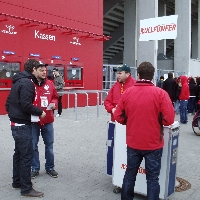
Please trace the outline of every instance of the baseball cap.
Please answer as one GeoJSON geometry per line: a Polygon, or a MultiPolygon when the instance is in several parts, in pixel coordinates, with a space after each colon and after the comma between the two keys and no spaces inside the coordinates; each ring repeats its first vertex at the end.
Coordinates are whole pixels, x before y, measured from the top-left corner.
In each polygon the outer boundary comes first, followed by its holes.
{"type": "Polygon", "coordinates": [[[118,67],[114,69],[115,73],[117,71],[122,71],[131,72],[131,70],[129,66],[125,64],[121,65],[118,66],[118,67]]]}
{"type": "Polygon", "coordinates": [[[48,66],[48,64],[45,64],[41,61],[37,61],[39,62],[38,67],[41,66],[48,66]]]}
{"type": "Polygon", "coordinates": [[[52,68],[54,69],[51,71],[55,72],[53,71],[58,71],[58,68],[52,68]]]}

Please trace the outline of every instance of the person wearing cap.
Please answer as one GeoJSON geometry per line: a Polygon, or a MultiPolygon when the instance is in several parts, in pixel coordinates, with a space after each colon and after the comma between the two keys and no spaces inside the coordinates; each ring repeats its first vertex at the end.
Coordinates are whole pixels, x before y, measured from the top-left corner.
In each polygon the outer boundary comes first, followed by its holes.
{"type": "Polygon", "coordinates": [[[160,187],[159,182],[159,177],[161,166],[161,160],[164,143],[163,133],[163,126],[168,126],[174,123],[174,109],[169,96],[167,92],[160,88],[155,86],[152,82],[155,70],[154,66],[149,62],[142,62],[137,69],[138,79],[134,86],[127,89],[122,95],[114,112],[114,119],[119,123],[126,125],[127,162],[127,166],[123,181],[121,192],[121,200],[130,200],[134,199],[134,188],[137,174],[141,163],[144,157],[147,185],[147,200],[159,200],[160,187]]]}
{"type": "Polygon", "coordinates": [[[62,92],[64,91],[63,89],[65,84],[63,79],[58,70],[58,68],[54,68],[53,70],[54,78],[54,83],[57,90],[59,96],[58,101],[58,114],[57,112],[56,117],[60,117],[62,112],[62,96],[64,95],[58,92],[62,92]]]}
{"type": "Polygon", "coordinates": [[[45,169],[47,174],[54,178],[58,178],[58,174],[55,170],[53,145],[54,141],[54,130],[53,126],[54,118],[53,110],[55,109],[57,105],[58,97],[57,91],[52,81],[47,79],[46,76],[46,68],[47,64],[39,63],[41,64],[37,67],[33,68],[33,74],[36,78],[33,79],[34,84],[36,89],[36,94],[34,104],[41,108],[42,110],[46,112],[46,117],[43,119],[35,119],[35,123],[32,124],[33,148],[33,153],[31,178],[37,178],[35,177],[39,175],[40,168],[40,164],[38,146],[39,139],[40,133],[42,137],[45,145],[45,160],[46,158],[45,169]]]}
{"type": "Polygon", "coordinates": [[[136,83],[136,81],[131,75],[131,70],[129,66],[125,64],[121,65],[120,65],[113,71],[116,71],[117,77],[117,82],[113,85],[104,101],[104,105],[107,112],[111,114],[111,121],[115,121],[113,117],[113,113],[116,107],[121,96],[126,89],[132,86],[136,83]]]}
{"type": "Polygon", "coordinates": [[[45,194],[43,192],[39,192],[33,189],[33,185],[31,181],[31,167],[33,155],[32,134],[31,118],[34,117],[43,119],[46,114],[42,109],[34,105],[35,93],[35,87],[32,80],[36,77],[32,74],[33,68],[37,67],[40,63],[34,59],[28,59],[24,65],[24,70],[14,75],[12,81],[13,85],[6,101],[6,110],[10,119],[11,129],[13,138],[15,142],[15,146],[13,158],[13,181],[12,185],[13,189],[21,189],[21,197],[41,197],[45,194]]]}

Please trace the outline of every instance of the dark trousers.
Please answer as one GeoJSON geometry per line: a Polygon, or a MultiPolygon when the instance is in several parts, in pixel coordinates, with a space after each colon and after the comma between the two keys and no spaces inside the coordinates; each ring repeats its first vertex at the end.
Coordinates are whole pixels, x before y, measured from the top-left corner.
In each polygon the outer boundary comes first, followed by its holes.
{"type": "Polygon", "coordinates": [[[161,166],[161,160],[163,148],[155,150],[136,150],[131,148],[127,146],[127,168],[124,176],[122,188],[121,193],[121,200],[133,200],[134,196],[134,189],[136,178],[137,173],[144,156],[145,162],[146,177],[147,183],[147,199],[150,200],[159,200],[160,187],[159,182],[159,177],[161,166]]]}
{"type": "Polygon", "coordinates": [[[13,137],[15,142],[15,146],[13,158],[13,185],[16,186],[20,186],[21,188],[21,193],[27,193],[32,189],[31,176],[31,167],[33,155],[32,136],[32,129],[30,125],[25,125],[21,126],[11,126],[12,134],[13,137]]]}
{"type": "Polygon", "coordinates": [[[58,114],[61,115],[62,111],[62,96],[59,96],[58,101],[58,114]]]}

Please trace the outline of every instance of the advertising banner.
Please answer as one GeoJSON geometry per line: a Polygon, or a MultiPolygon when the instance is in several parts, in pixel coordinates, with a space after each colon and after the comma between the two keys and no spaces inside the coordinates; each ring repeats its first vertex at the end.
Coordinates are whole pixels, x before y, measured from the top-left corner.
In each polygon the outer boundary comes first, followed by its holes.
{"type": "Polygon", "coordinates": [[[177,23],[178,15],[173,15],[169,16],[166,16],[154,18],[144,19],[145,20],[140,20],[140,36],[139,41],[161,40],[164,39],[176,39],[177,35],[177,23]]]}

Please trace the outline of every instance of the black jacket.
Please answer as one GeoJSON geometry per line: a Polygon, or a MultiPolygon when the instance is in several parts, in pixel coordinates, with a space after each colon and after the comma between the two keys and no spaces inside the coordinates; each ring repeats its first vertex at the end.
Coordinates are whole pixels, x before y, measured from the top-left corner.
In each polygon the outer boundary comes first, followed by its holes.
{"type": "Polygon", "coordinates": [[[39,108],[33,105],[34,100],[35,96],[35,87],[31,79],[34,78],[33,75],[25,71],[24,71],[17,73],[13,78],[13,85],[11,89],[11,91],[7,98],[6,103],[6,110],[11,121],[16,123],[25,124],[31,124],[31,115],[33,115],[40,116],[42,113],[42,109],[39,108]]]}
{"type": "Polygon", "coordinates": [[[176,81],[172,78],[168,78],[164,81],[163,85],[163,89],[169,94],[171,100],[174,101],[175,99],[175,89],[176,81]]]}

